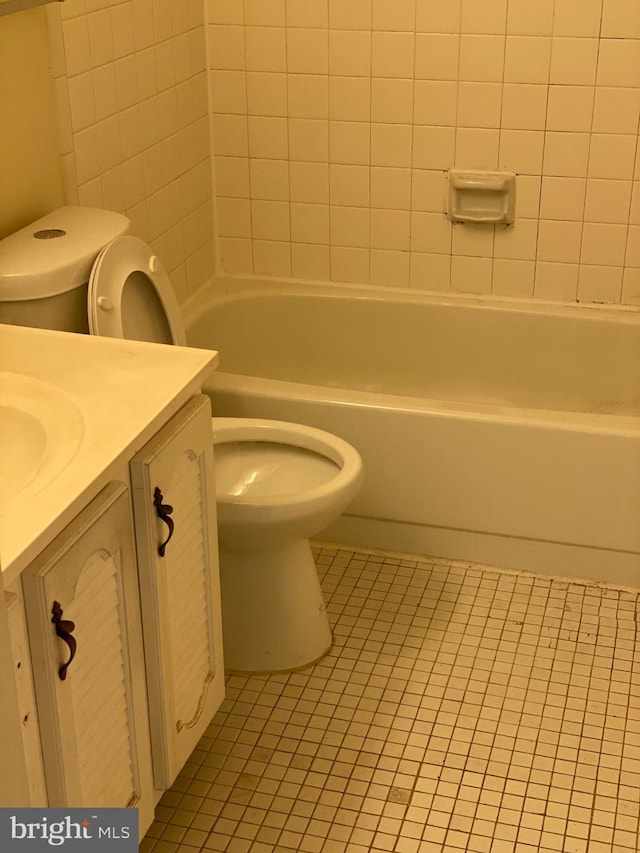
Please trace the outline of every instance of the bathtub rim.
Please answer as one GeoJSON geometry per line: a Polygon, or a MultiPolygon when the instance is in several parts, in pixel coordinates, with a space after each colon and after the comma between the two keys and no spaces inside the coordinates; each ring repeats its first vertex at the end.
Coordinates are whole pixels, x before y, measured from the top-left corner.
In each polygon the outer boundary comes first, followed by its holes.
{"type": "Polygon", "coordinates": [[[601,322],[612,321],[640,325],[640,306],[607,303],[560,301],[537,298],[487,294],[472,294],[447,290],[443,291],[393,286],[298,279],[287,279],[253,275],[219,275],[203,284],[180,305],[185,325],[190,328],[211,307],[233,301],[271,294],[359,299],[371,299],[376,302],[395,301],[405,304],[422,304],[478,308],[489,311],[499,311],[562,317],[601,322]]]}
{"type": "Polygon", "coordinates": [[[585,413],[521,408],[475,403],[461,403],[433,398],[423,398],[344,389],[237,374],[216,370],[203,382],[203,392],[211,396],[220,391],[242,393],[271,398],[284,398],[299,401],[321,402],[333,406],[353,405],[378,409],[422,414],[437,417],[471,420],[492,423],[498,421],[517,426],[535,426],[539,428],[604,434],[636,439],[640,436],[640,417],[595,413],[585,413]]]}
{"type": "MultiPolygon", "coordinates": [[[[577,318],[581,321],[604,323],[613,322],[637,326],[640,334],[640,307],[544,301],[533,298],[505,297],[419,291],[380,286],[325,283],[244,276],[238,277],[225,276],[216,279],[200,288],[181,306],[188,337],[190,328],[211,310],[230,302],[275,294],[298,296],[311,295],[324,298],[387,301],[389,294],[402,303],[479,308],[485,310],[577,318]]],[[[372,405],[380,408],[399,409],[449,417],[470,418],[488,421],[503,420],[515,425],[537,425],[542,428],[599,432],[635,438],[640,434],[640,411],[638,415],[528,408],[397,395],[259,377],[247,374],[229,373],[219,369],[204,382],[204,392],[211,394],[217,389],[240,390],[270,396],[285,396],[300,400],[323,401],[333,405],[372,405]]]]}

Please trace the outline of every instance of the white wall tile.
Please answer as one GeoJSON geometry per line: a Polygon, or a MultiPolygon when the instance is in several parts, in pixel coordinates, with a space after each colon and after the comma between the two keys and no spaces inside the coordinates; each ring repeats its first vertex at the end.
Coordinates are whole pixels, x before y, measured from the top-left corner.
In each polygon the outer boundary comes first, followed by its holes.
{"type": "Polygon", "coordinates": [[[640,39],[640,7],[635,0],[604,0],[603,7],[601,34],[604,38],[631,38],[640,39]]]}
{"type": "Polygon", "coordinates": [[[370,203],[370,170],[368,166],[353,165],[331,164],[329,174],[329,196],[332,205],[340,205],[352,207],[367,207],[370,203]]]}
{"type": "Polygon", "coordinates": [[[331,243],[340,246],[369,248],[370,242],[369,209],[356,207],[336,207],[332,206],[330,210],[330,229],[331,243]]]}
{"type": "Polygon", "coordinates": [[[328,0],[286,0],[286,21],[288,26],[295,27],[328,27],[329,21],[329,5],[328,0]]]}
{"type": "Polygon", "coordinates": [[[443,254],[450,255],[452,251],[452,224],[442,213],[412,212],[411,217],[411,243],[412,251],[433,254],[443,254]]]}
{"type": "Polygon", "coordinates": [[[460,45],[460,36],[456,34],[425,33],[416,35],[415,48],[415,75],[417,79],[446,80],[458,80],[460,45]]]}
{"type": "Polygon", "coordinates": [[[312,244],[330,245],[330,218],[329,205],[300,203],[291,203],[291,238],[293,242],[312,244]]]}
{"type": "Polygon", "coordinates": [[[410,283],[411,287],[427,290],[438,291],[449,290],[451,282],[451,256],[447,254],[435,254],[411,252],[410,283]]]}
{"type": "Polygon", "coordinates": [[[577,296],[579,264],[540,261],[536,263],[534,290],[534,295],[542,299],[566,301],[575,301],[577,296]]]}
{"type": "MultiPolygon", "coordinates": [[[[325,163],[314,163],[290,161],[289,166],[290,195],[292,201],[326,204],[330,200],[329,189],[329,165],[325,163]]],[[[333,167],[337,168],[358,168],[356,167],[333,167]]]]}
{"type": "Polygon", "coordinates": [[[596,222],[624,224],[630,221],[630,216],[632,181],[588,179],[587,186],[584,217],[585,221],[596,222]]]}
{"type": "Polygon", "coordinates": [[[249,162],[250,186],[252,199],[264,200],[289,201],[289,165],[287,160],[258,159],[252,158],[249,162]]]}
{"type": "Polygon", "coordinates": [[[353,77],[329,76],[329,118],[335,120],[369,121],[371,117],[371,79],[363,77],[353,77]]]}
{"type": "MultiPolygon", "coordinates": [[[[285,27],[259,27],[247,26],[244,30],[244,39],[247,70],[258,71],[264,71],[283,72],[287,70],[286,36],[285,27]]],[[[212,55],[216,57],[215,48],[212,48],[212,55]]],[[[239,53],[236,62],[240,61],[239,53]]]]}
{"type": "Polygon", "coordinates": [[[207,0],[208,21],[213,24],[244,24],[244,0],[207,0]]]}
{"type": "Polygon", "coordinates": [[[492,283],[492,293],[499,296],[529,297],[533,295],[535,275],[535,263],[530,261],[496,258],[494,259],[492,283]]]}
{"type": "Polygon", "coordinates": [[[280,242],[255,239],[253,243],[253,267],[256,274],[285,277],[291,277],[291,245],[287,242],[280,242]]]}
{"type": "Polygon", "coordinates": [[[329,73],[341,76],[358,76],[369,77],[371,72],[371,33],[364,31],[338,30],[329,30],[329,73]]]}
{"type": "Polygon", "coordinates": [[[540,207],[540,217],[544,219],[552,219],[572,221],[581,220],[584,212],[586,188],[587,182],[585,178],[557,177],[543,177],[540,207]]]}
{"type": "Polygon", "coordinates": [[[329,67],[328,44],[328,29],[319,29],[289,27],[286,32],[286,46],[287,68],[288,73],[313,74],[327,74],[329,67]]]}
{"type": "Polygon", "coordinates": [[[462,10],[461,23],[463,32],[478,34],[500,34],[506,32],[507,12],[507,0],[462,0],[462,10]]]}
{"type": "Polygon", "coordinates": [[[582,224],[578,222],[570,222],[552,221],[541,219],[539,223],[537,260],[544,261],[566,263],[577,263],[580,258],[580,254],[582,231],[582,224]]]}
{"type": "Polygon", "coordinates": [[[372,36],[371,49],[371,72],[373,77],[387,77],[412,78],[414,70],[415,36],[413,32],[374,32],[372,36]]]}
{"type": "Polygon", "coordinates": [[[455,126],[457,115],[458,93],[458,83],[454,81],[443,81],[415,80],[414,86],[413,122],[420,125],[455,126]]]}
{"type": "Polygon", "coordinates": [[[588,172],[590,137],[585,133],[548,132],[546,136],[543,166],[543,174],[558,177],[586,177],[588,172]]]}
{"type": "Polygon", "coordinates": [[[370,256],[370,279],[372,284],[399,287],[408,287],[410,282],[410,268],[411,256],[409,252],[393,251],[372,248],[370,256]]]}
{"type": "Polygon", "coordinates": [[[637,137],[629,135],[605,134],[594,133],[591,138],[591,145],[589,155],[589,167],[588,172],[590,178],[632,179],[634,170],[637,141],[637,137]]]}
{"type": "Polygon", "coordinates": [[[211,58],[211,67],[217,70],[244,70],[246,66],[245,59],[245,29],[239,26],[227,25],[213,25],[208,28],[209,54],[211,58]]]}
{"type": "Polygon", "coordinates": [[[555,35],[573,37],[598,37],[600,32],[602,8],[602,0],[555,0],[553,31],[555,35]]]}
{"type": "Polygon", "coordinates": [[[368,283],[370,279],[370,262],[368,249],[343,247],[332,245],[330,250],[331,280],[338,281],[364,283],[368,283]]]}
{"type": "Polygon", "coordinates": [[[372,25],[375,30],[399,30],[413,31],[415,24],[415,12],[417,0],[372,0],[372,25]]]}
{"type": "Polygon", "coordinates": [[[412,125],[378,123],[371,126],[371,166],[407,167],[411,166],[412,138],[412,125]]]}
{"type": "MultiPolygon", "coordinates": [[[[639,183],[640,60],[636,4],[623,0],[455,0],[443,4],[411,0],[249,0],[232,5],[226,0],[209,0],[209,41],[215,150],[222,198],[286,205],[293,233],[286,237],[286,213],[258,206],[259,268],[291,269],[296,275],[424,287],[425,272],[438,270],[438,286],[517,296],[531,294],[545,298],[614,301],[634,293],[632,282],[623,287],[623,266],[637,259],[632,249],[621,249],[623,230],[635,219],[640,226],[640,191],[632,196],[633,179],[639,183]],[[516,225],[510,229],[452,228],[446,217],[446,170],[454,166],[514,170],[518,175],[516,225]],[[281,248],[292,238],[296,251],[281,248]]],[[[138,85],[147,99],[172,86],[172,69],[157,47],[158,65],[154,72],[139,59],[138,85]]],[[[240,242],[229,262],[248,269],[253,255],[240,242]]],[[[165,135],[174,117],[145,131],[147,143],[165,135]]],[[[178,127],[189,113],[189,102],[176,90],[178,127]]],[[[192,157],[201,156],[200,136],[192,132],[192,157]]],[[[107,79],[104,103],[113,103],[107,79]]],[[[250,237],[225,235],[224,239],[243,241],[250,237]]],[[[186,27],[177,14],[173,29],[186,27]]],[[[148,14],[146,0],[137,16],[148,14]]]]}
{"type": "Polygon", "coordinates": [[[229,112],[245,112],[251,115],[260,115],[276,117],[288,115],[289,111],[288,103],[287,76],[281,73],[253,72],[226,72],[228,74],[237,75],[236,79],[231,79],[233,86],[232,99],[229,98],[231,109],[218,109],[216,102],[216,93],[218,84],[215,77],[211,78],[214,88],[214,111],[229,112]]]}
{"type": "Polygon", "coordinates": [[[329,120],[301,119],[289,119],[288,125],[289,137],[289,152],[292,160],[315,162],[328,162],[329,156],[329,120]]]}
{"type": "MultiPolygon", "coordinates": [[[[455,127],[432,127],[415,125],[413,129],[413,159],[412,164],[414,168],[425,169],[446,170],[453,167],[455,154],[455,127]]],[[[390,163],[385,165],[409,165],[404,161],[396,164],[390,163]]]]}
{"type": "Polygon", "coordinates": [[[551,34],[553,26],[554,0],[540,0],[540,2],[532,3],[527,0],[509,0],[507,23],[507,29],[509,33],[528,36],[542,36],[551,34]]]}
{"type": "Polygon", "coordinates": [[[609,267],[582,264],[579,271],[577,296],[580,301],[606,303],[617,303],[621,301],[623,272],[622,267],[609,267]]]}
{"type": "Polygon", "coordinates": [[[329,118],[329,90],[328,77],[324,75],[298,74],[286,74],[287,82],[282,91],[288,90],[288,98],[286,102],[289,116],[297,118],[314,118],[318,119],[329,118]]]}
{"type": "Polygon", "coordinates": [[[500,132],[496,129],[484,129],[460,127],[456,129],[455,156],[455,166],[463,168],[495,170],[498,166],[499,156],[500,132]]]}
{"type": "Polygon", "coordinates": [[[582,249],[580,259],[582,263],[587,264],[614,266],[620,266],[624,265],[627,236],[627,225],[622,225],[584,222],[583,229],[582,249]]]}
{"type": "Polygon", "coordinates": [[[292,243],[291,250],[292,277],[325,282],[329,280],[331,276],[330,247],[325,245],[315,245],[292,243]]]}
{"type": "Polygon", "coordinates": [[[408,252],[410,247],[410,236],[411,216],[409,210],[388,210],[372,208],[370,218],[370,244],[373,248],[395,250],[408,252]]]}
{"type": "Polygon", "coordinates": [[[411,200],[412,182],[411,169],[407,168],[379,167],[374,166],[371,170],[371,206],[377,208],[402,210],[406,211],[410,210],[411,200]]]}
{"type": "Polygon", "coordinates": [[[244,23],[247,25],[280,26],[284,26],[285,22],[285,0],[243,0],[244,4],[244,23]]]}
{"type": "Polygon", "coordinates": [[[451,289],[471,293],[491,293],[493,262],[492,258],[458,256],[453,256],[451,260],[451,289]]]}
{"type": "Polygon", "coordinates": [[[552,39],[550,78],[551,83],[566,85],[591,85],[595,84],[598,61],[599,40],[595,38],[574,38],[557,36],[552,39]]]}
{"type": "Polygon", "coordinates": [[[576,131],[589,132],[592,126],[594,93],[594,88],[587,86],[559,85],[550,85],[549,90],[546,125],[546,129],[552,131],[576,131]]]}
{"type": "Polygon", "coordinates": [[[413,121],[414,109],[414,85],[412,80],[381,78],[374,77],[371,82],[371,121],[379,123],[388,123],[409,124],[413,121]]]}
{"type": "Polygon", "coordinates": [[[364,30],[371,29],[371,0],[329,0],[329,26],[341,30],[364,30]]]}
{"type": "Polygon", "coordinates": [[[462,35],[460,41],[460,48],[458,72],[459,80],[464,81],[489,82],[499,82],[503,80],[505,64],[505,37],[496,35],[462,35]]]}
{"type": "Polygon", "coordinates": [[[534,84],[505,83],[502,92],[502,114],[501,123],[503,128],[514,130],[541,130],[545,129],[548,90],[547,86],[534,84]]]}
{"type": "Polygon", "coordinates": [[[504,65],[504,78],[505,82],[522,83],[547,83],[550,75],[551,45],[551,39],[542,37],[509,35],[506,40],[506,47],[504,65]]]}
{"type": "Polygon", "coordinates": [[[640,39],[603,39],[600,42],[597,71],[597,84],[602,86],[640,87],[640,39]]]}

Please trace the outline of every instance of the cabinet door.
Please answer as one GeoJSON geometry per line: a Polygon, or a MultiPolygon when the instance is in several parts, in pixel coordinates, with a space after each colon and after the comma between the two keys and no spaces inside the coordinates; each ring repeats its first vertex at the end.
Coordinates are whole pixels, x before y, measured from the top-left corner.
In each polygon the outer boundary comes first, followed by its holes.
{"type": "Polygon", "coordinates": [[[155,787],[162,789],[170,787],[221,703],[224,694],[215,495],[213,480],[213,449],[209,399],[201,395],[192,399],[143,449],[131,462],[131,468],[147,674],[155,787]],[[159,504],[166,509],[159,511],[169,518],[165,521],[158,517],[159,504]],[[165,546],[161,546],[168,538],[170,525],[173,533],[165,546]]]}
{"type": "Polygon", "coordinates": [[[4,592],[9,632],[10,649],[13,665],[13,671],[17,693],[22,740],[27,766],[30,799],[28,804],[33,807],[47,806],[47,798],[42,758],[39,727],[27,630],[23,604],[22,590],[18,578],[14,590],[4,592]]]}
{"type": "Polygon", "coordinates": [[[136,568],[129,491],[123,484],[113,483],[106,487],[22,575],[22,579],[38,706],[46,784],[50,807],[138,807],[141,833],[153,819],[153,797],[144,668],[136,568]],[[77,646],[72,662],[64,669],[71,656],[70,644],[77,646]]]}

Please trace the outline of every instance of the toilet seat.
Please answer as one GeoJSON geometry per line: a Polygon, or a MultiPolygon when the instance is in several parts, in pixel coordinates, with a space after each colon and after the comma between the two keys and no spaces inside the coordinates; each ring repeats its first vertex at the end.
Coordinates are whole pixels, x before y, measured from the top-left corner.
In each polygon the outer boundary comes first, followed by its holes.
{"type": "Polygon", "coordinates": [[[241,442],[222,442],[217,444],[215,454],[216,487],[220,495],[232,496],[243,499],[268,498],[285,495],[293,495],[308,491],[332,480],[339,473],[340,467],[326,456],[294,445],[265,441],[253,441],[245,440],[241,442]]]}
{"type": "MultiPolygon", "coordinates": [[[[212,421],[215,452],[214,459],[220,459],[226,470],[216,471],[216,484],[219,499],[230,504],[284,506],[321,500],[359,477],[362,463],[359,455],[346,441],[316,428],[287,422],[248,418],[232,418],[214,417],[212,421]],[[263,455],[266,461],[287,466],[301,464],[299,486],[295,489],[276,489],[277,475],[272,478],[273,487],[255,488],[248,487],[241,493],[233,493],[233,486],[239,484],[234,479],[233,462],[224,458],[220,451],[220,445],[244,445],[264,445],[264,453],[256,450],[256,456],[263,455]]],[[[240,451],[237,471],[241,479],[242,455],[240,451]]],[[[244,476],[248,480],[252,472],[248,470],[244,476]]]]}
{"type": "Polygon", "coordinates": [[[103,336],[186,346],[186,337],[177,300],[167,273],[152,249],[140,239],[130,236],[121,236],[110,243],[99,253],[91,273],[87,298],[90,333],[103,336]]]}

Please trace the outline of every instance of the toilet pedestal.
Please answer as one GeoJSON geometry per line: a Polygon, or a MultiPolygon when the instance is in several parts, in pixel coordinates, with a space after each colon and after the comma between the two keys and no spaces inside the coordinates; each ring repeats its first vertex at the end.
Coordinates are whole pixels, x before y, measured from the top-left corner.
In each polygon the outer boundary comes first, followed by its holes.
{"type": "Polygon", "coordinates": [[[272,672],[292,670],[312,664],[329,651],[332,639],[321,589],[308,540],[300,540],[271,550],[220,552],[220,565],[225,667],[227,671],[250,672],[272,672]]]}

